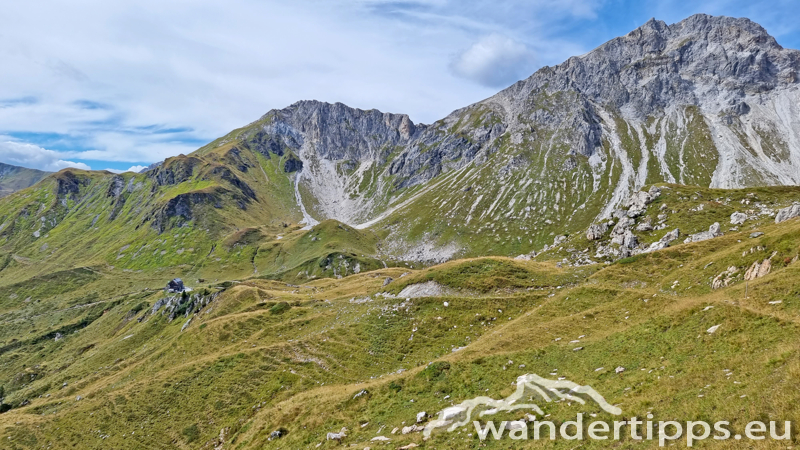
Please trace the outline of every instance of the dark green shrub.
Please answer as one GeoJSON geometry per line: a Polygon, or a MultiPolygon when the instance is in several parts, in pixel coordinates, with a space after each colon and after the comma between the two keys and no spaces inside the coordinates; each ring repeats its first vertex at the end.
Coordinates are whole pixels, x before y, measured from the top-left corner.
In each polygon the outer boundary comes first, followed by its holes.
{"type": "Polygon", "coordinates": [[[275,315],[284,313],[285,312],[292,308],[291,307],[287,302],[281,302],[274,305],[274,306],[270,308],[270,312],[275,315]]]}

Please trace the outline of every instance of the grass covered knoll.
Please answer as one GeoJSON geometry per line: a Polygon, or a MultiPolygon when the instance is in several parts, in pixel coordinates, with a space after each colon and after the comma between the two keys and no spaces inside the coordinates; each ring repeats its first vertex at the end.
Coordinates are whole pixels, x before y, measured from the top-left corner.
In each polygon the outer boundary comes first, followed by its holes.
{"type": "Polygon", "coordinates": [[[444,286],[456,289],[466,293],[502,295],[521,291],[576,284],[598,269],[600,267],[587,267],[564,270],[556,268],[553,264],[509,259],[500,257],[488,257],[453,261],[429,268],[403,278],[389,285],[385,291],[396,295],[407,286],[428,281],[434,281],[444,286]]]}
{"type": "Polygon", "coordinates": [[[381,268],[397,264],[387,258],[381,259],[379,245],[380,239],[376,234],[368,230],[359,230],[334,220],[326,220],[308,230],[299,230],[283,235],[279,239],[260,245],[254,258],[254,265],[262,276],[294,282],[302,282],[323,277],[340,277],[381,268]]]}
{"type": "MultiPolygon", "coordinates": [[[[766,234],[754,239],[734,234],[703,242],[676,246],[630,261],[578,269],[495,258],[455,261],[428,269],[388,268],[291,285],[269,279],[252,279],[207,286],[219,296],[197,312],[171,320],[150,307],[165,294],[141,289],[117,298],[105,298],[107,278],[85,281],[101,298],[81,305],[110,300],[90,324],[64,334],[62,339],[27,340],[0,355],[0,380],[14,409],[0,416],[0,441],[8,448],[40,448],[56,441],[62,448],[212,448],[222,443],[223,449],[280,448],[336,448],[340,444],[324,440],[326,432],[350,429],[343,445],[375,448],[372,437],[389,436],[392,449],[414,443],[424,448],[574,448],[574,442],[479,442],[473,430],[436,434],[426,442],[419,433],[391,434],[392,429],[413,424],[418,411],[432,413],[480,394],[498,398],[511,394],[516,377],[527,372],[591,385],[628,417],[653,414],[656,420],[729,420],[740,433],[748,420],[800,420],[796,406],[800,396],[792,383],[800,374],[800,264],[794,258],[800,251],[800,219],[759,228],[766,234]],[[429,279],[456,289],[491,292],[493,296],[451,296],[405,300],[384,294],[429,279]],[[752,281],[735,280],[722,289],[711,289],[712,278],[731,265],[741,270],[777,252],[771,273],[752,281]],[[286,429],[287,435],[270,441],[271,432],[286,429]]],[[[32,285],[14,287],[15,298],[2,300],[12,310],[24,295],[40,298],[42,303],[81,298],[83,290],[67,286],[63,291],[35,292],[32,285]]],[[[570,419],[578,412],[597,414],[600,420],[615,420],[592,405],[561,403],[540,404],[555,422],[570,419]]],[[[75,323],[80,317],[63,319],[45,310],[33,327],[40,334],[49,323],[75,323]]],[[[658,444],[624,439],[619,448],[653,448],[658,444]]],[[[713,443],[714,448],[742,448],[732,441],[713,443]]],[[[585,448],[607,448],[609,443],[585,441],[585,448]]],[[[520,419],[519,412],[494,416],[496,420],[520,419]]],[[[775,448],[767,443],[747,441],[752,448],[775,448]]],[[[294,248],[301,248],[305,233],[298,232],[294,248]]],[[[15,323],[3,313],[3,327],[15,323]]]]}

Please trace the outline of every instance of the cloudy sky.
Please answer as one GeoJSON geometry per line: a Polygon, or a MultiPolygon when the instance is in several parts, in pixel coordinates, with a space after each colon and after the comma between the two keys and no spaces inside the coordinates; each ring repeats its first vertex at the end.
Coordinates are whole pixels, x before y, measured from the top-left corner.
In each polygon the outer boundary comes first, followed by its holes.
{"type": "Polygon", "coordinates": [[[625,34],[653,17],[672,23],[698,12],[739,17],[746,16],[762,24],[785,47],[800,48],[800,7],[797,0],[747,1],[708,0],[684,1],[599,0],[405,0],[285,0],[142,0],[136,1],[74,0],[69,2],[44,0],[35,2],[6,2],[0,21],[0,162],[53,171],[66,167],[124,170],[135,169],[180,153],[188,153],[219,136],[255,120],[270,109],[282,108],[302,98],[344,103],[356,107],[409,114],[414,121],[429,123],[456,109],[489,96],[540,68],[585,52],[614,37],[625,34]]]}

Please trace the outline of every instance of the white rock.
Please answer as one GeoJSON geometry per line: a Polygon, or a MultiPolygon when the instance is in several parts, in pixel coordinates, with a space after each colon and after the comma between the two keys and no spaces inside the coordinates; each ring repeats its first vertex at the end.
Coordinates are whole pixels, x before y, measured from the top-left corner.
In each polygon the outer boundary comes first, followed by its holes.
{"type": "Polygon", "coordinates": [[[775,222],[776,224],[796,217],[800,217],[800,204],[795,204],[791,206],[780,210],[779,210],[775,218],[775,222]]]}
{"type": "Polygon", "coordinates": [[[716,332],[720,327],[722,325],[717,325],[710,327],[707,331],[707,333],[712,334],[716,332]]]}
{"type": "Polygon", "coordinates": [[[619,374],[620,373],[624,372],[626,369],[623,367],[621,366],[619,366],[615,369],[615,373],[619,374]]]}
{"type": "Polygon", "coordinates": [[[690,235],[683,243],[699,242],[715,238],[724,235],[720,230],[720,223],[715,223],[710,226],[708,231],[698,233],[690,235]]]}
{"type": "Polygon", "coordinates": [[[597,240],[601,239],[608,229],[608,226],[605,224],[595,224],[590,226],[587,230],[586,235],[587,240],[597,240]]]}
{"type": "Polygon", "coordinates": [[[731,224],[736,225],[740,225],[744,223],[747,219],[747,215],[743,213],[738,212],[734,212],[731,216],[730,220],[731,224]]]}

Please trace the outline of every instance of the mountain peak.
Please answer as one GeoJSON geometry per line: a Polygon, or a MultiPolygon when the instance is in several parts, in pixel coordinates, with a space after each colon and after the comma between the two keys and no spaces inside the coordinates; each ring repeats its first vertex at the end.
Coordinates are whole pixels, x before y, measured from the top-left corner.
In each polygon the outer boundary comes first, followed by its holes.
{"type": "Polygon", "coordinates": [[[50,174],[47,172],[11,165],[0,162],[0,198],[4,197],[19,190],[32,186],[50,174]]]}

